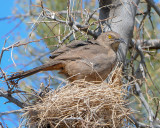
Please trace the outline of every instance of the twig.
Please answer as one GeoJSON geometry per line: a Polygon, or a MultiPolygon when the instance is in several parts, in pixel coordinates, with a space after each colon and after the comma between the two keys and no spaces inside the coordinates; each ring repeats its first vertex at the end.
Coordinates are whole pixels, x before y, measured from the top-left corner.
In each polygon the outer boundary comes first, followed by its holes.
{"type": "Polygon", "coordinates": [[[20,113],[24,112],[22,111],[24,110],[14,110],[12,111],[2,112],[1,111],[0,116],[5,115],[12,114],[13,113],[17,113],[15,114],[20,113]]]}
{"type": "MultiPolygon", "coordinates": [[[[71,12],[71,14],[74,13],[74,14],[79,14],[82,15],[82,14],[87,15],[87,13],[85,11],[82,10],[82,11],[80,10],[80,11],[73,11],[73,12],[71,12]]],[[[92,15],[92,17],[91,18],[93,18],[94,20],[98,20],[99,18],[98,18],[98,15],[94,15],[95,13],[88,13],[89,15],[92,15]],[[92,15],[93,14],[93,15],[92,15]]],[[[65,10],[57,12],[58,14],[67,14],[67,11],[65,10]]]]}
{"type": "Polygon", "coordinates": [[[3,124],[0,122],[0,124],[1,128],[4,128],[3,124]]]}
{"type": "Polygon", "coordinates": [[[0,55],[0,65],[1,63],[2,57],[5,50],[5,46],[8,39],[9,38],[5,39],[5,41],[0,55]]]}
{"type": "Polygon", "coordinates": [[[129,117],[131,120],[132,121],[133,121],[137,128],[145,128],[150,126],[148,125],[147,125],[136,120],[133,116],[129,116],[129,117]]]}
{"type": "Polygon", "coordinates": [[[0,68],[0,70],[2,74],[2,78],[4,78],[9,90],[10,90],[11,87],[10,86],[7,80],[7,77],[5,72],[0,68]]]}
{"type": "Polygon", "coordinates": [[[45,53],[44,53],[40,55],[39,56],[34,58],[33,60],[23,66],[25,67],[40,59],[45,56],[54,51],[50,51],[45,53]]]}
{"type": "MultiPolygon", "coordinates": [[[[12,18],[16,19],[14,18],[23,18],[30,17],[30,14],[17,14],[19,15],[9,16],[0,18],[0,22],[2,20],[7,20],[12,18]]],[[[35,16],[37,16],[36,14],[35,16]]]]}
{"type": "Polygon", "coordinates": [[[155,88],[159,93],[160,94],[159,88],[155,85],[149,72],[148,71],[145,61],[145,58],[141,47],[137,42],[136,45],[136,49],[141,58],[141,62],[143,66],[144,69],[148,75],[151,81],[155,88]]]}
{"type": "Polygon", "coordinates": [[[41,42],[39,41],[44,40],[50,38],[54,38],[58,36],[63,36],[61,35],[56,35],[54,36],[46,37],[39,39],[31,41],[29,41],[25,43],[20,43],[19,41],[5,48],[4,47],[4,51],[7,51],[13,47],[17,47],[29,44],[30,43],[37,42],[41,42]]]}
{"type": "Polygon", "coordinates": [[[159,99],[158,102],[156,106],[156,113],[154,119],[156,120],[157,117],[159,113],[159,103],[160,105],[159,101],[160,103],[159,99]]]}
{"type": "Polygon", "coordinates": [[[94,10],[90,15],[88,12],[88,16],[85,22],[85,25],[89,24],[89,22],[90,20],[97,10],[94,10]]]}
{"type": "Polygon", "coordinates": [[[21,21],[12,29],[6,34],[2,37],[2,38],[7,36],[11,33],[17,28],[18,28],[23,21],[25,19],[21,19],[23,20],[19,20],[21,21]]]}
{"type": "Polygon", "coordinates": [[[139,26],[140,29],[142,24],[143,24],[146,17],[150,12],[151,10],[151,6],[148,5],[147,7],[147,11],[146,12],[143,16],[143,17],[139,26]]]}
{"type": "Polygon", "coordinates": [[[12,44],[11,55],[11,59],[14,65],[15,67],[16,65],[16,64],[13,58],[13,46],[12,44]]]}
{"type": "Polygon", "coordinates": [[[74,29],[76,31],[83,30],[81,31],[88,32],[86,33],[94,37],[95,38],[97,38],[98,35],[93,31],[88,29],[90,27],[87,25],[82,25],[79,23],[75,21],[70,21],[70,22],[59,19],[54,16],[51,16],[54,14],[49,13],[51,14],[46,15],[46,18],[59,22],[63,24],[67,24],[68,25],[74,29]]]}
{"type": "Polygon", "coordinates": [[[73,30],[71,31],[64,37],[63,38],[61,42],[59,43],[62,43],[66,40],[73,34],[73,30]]]}
{"type": "Polygon", "coordinates": [[[71,12],[70,5],[70,0],[68,0],[67,3],[67,15],[69,22],[73,21],[71,19],[71,15],[70,10],[71,12]]]}
{"type": "Polygon", "coordinates": [[[29,8],[28,6],[29,10],[29,15],[32,15],[31,4],[32,6],[32,0],[29,0],[29,8]]]}

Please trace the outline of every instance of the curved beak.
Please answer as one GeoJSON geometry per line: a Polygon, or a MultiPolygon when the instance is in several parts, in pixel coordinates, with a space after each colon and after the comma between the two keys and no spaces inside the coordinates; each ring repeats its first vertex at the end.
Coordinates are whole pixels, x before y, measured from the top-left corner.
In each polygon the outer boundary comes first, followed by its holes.
{"type": "Polygon", "coordinates": [[[118,38],[114,40],[116,41],[115,42],[123,43],[127,45],[127,44],[124,40],[123,38],[118,38]]]}
{"type": "Polygon", "coordinates": [[[115,52],[117,52],[118,48],[120,43],[123,43],[127,45],[127,44],[124,40],[123,38],[116,38],[118,39],[114,39],[114,43],[111,44],[112,47],[115,52]]]}

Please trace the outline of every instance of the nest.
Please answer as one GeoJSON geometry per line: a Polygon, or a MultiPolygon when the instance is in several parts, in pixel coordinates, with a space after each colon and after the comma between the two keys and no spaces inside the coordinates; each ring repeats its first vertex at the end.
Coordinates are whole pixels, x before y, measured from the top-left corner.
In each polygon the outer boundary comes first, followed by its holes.
{"type": "Polygon", "coordinates": [[[119,79],[119,75],[117,78],[117,70],[111,80],[109,84],[105,83],[97,84],[90,83],[83,80],[79,80],[71,83],[69,83],[65,86],[59,89],[52,91],[48,92],[38,103],[32,106],[25,108],[25,112],[24,116],[27,118],[26,125],[30,127],[36,127],[43,128],[47,127],[62,128],[91,128],[91,127],[95,128],[99,128],[104,127],[102,128],[115,127],[123,127],[127,122],[127,117],[130,113],[130,110],[126,106],[126,101],[124,101],[124,97],[126,94],[125,89],[123,88],[119,79]]]}

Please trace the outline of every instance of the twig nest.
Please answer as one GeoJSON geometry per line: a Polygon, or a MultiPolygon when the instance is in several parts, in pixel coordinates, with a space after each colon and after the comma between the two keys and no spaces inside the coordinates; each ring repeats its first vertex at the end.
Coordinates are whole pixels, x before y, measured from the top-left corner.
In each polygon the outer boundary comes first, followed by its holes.
{"type": "Polygon", "coordinates": [[[114,85],[120,82],[115,82],[116,78],[109,84],[105,83],[97,84],[89,83],[85,81],[81,80],[70,83],[63,87],[59,89],[48,92],[45,96],[40,102],[35,105],[25,108],[26,113],[24,114],[27,118],[27,125],[31,127],[36,127],[43,128],[50,126],[50,127],[67,128],[87,128],[96,127],[94,128],[105,127],[123,127],[127,122],[127,115],[130,113],[128,108],[126,108],[126,102],[124,101],[124,97],[126,93],[124,87],[117,85],[114,85]]]}

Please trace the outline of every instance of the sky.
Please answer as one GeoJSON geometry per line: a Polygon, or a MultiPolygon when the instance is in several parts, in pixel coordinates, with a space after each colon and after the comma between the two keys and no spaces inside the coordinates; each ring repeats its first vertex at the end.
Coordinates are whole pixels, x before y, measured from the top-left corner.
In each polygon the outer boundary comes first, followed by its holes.
{"type": "MultiPolygon", "coordinates": [[[[21,37],[22,37],[26,38],[27,36],[26,27],[23,23],[19,26],[20,28],[15,29],[14,32],[11,32],[20,21],[21,20],[17,20],[11,19],[13,20],[0,20],[0,48],[1,50],[4,44],[5,39],[8,38],[6,45],[7,46],[11,44],[15,43],[15,39],[14,36],[16,36],[16,33],[19,33],[21,37]],[[9,33],[11,34],[8,34],[9,33]]],[[[13,0],[1,0],[1,5],[3,5],[0,9],[0,19],[7,16],[11,16],[12,15],[12,11],[14,4],[15,1],[13,0]]],[[[7,73],[7,71],[11,72],[16,70],[12,70],[13,64],[13,62],[11,58],[11,52],[9,51],[10,52],[5,52],[3,58],[2,57],[1,67],[3,70],[4,68],[7,73]],[[10,65],[9,67],[7,66],[10,65]]],[[[4,116],[0,117],[0,122],[1,122],[5,125],[6,125],[10,128],[18,127],[19,123],[18,122],[18,118],[12,114],[8,116],[4,116]],[[5,121],[6,122],[2,122],[2,117],[5,121]]],[[[0,100],[0,112],[3,112],[13,110],[17,110],[20,108],[16,106],[16,105],[8,103],[9,104],[3,104],[8,101],[7,100],[3,98],[3,100],[0,100]]],[[[0,82],[0,88],[4,86],[2,82],[0,82]]],[[[157,3],[160,0],[156,0],[157,3]]]]}
{"type": "MultiPolygon", "coordinates": [[[[3,47],[6,36],[5,35],[10,31],[14,24],[13,22],[9,22],[6,20],[1,20],[0,23],[0,29],[1,27],[0,34],[0,48],[1,48],[3,47]]],[[[0,12],[0,18],[7,17],[5,16],[12,15],[12,12],[13,0],[9,0],[6,2],[1,3],[4,5],[2,7],[1,5],[0,12]]],[[[5,54],[5,57],[4,55],[1,67],[4,68],[5,64],[3,63],[4,61],[7,62],[8,60],[8,55],[10,54],[5,54]]]]}
{"type": "MultiPolygon", "coordinates": [[[[6,45],[7,46],[13,43],[14,41],[13,33],[10,33],[8,36],[8,33],[12,31],[17,23],[18,22],[20,22],[17,20],[0,20],[0,48],[1,50],[4,44],[5,39],[8,38],[6,45]]],[[[10,16],[12,15],[12,11],[14,3],[14,0],[8,0],[6,1],[2,0],[1,3],[0,14],[0,18],[7,17],[5,16],[10,16]]],[[[6,125],[10,128],[18,127],[19,123],[18,122],[19,119],[15,116],[11,114],[7,116],[0,116],[0,123],[1,121],[5,127],[6,125]],[[3,118],[4,122],[2,122],[2,118],[3,118]]],[[[0,103],[0,112],[4,112],[13,110],[17,110],[20,108],[15,105],[10,103],[4,104],[7,100],[3,98],[1,98],[0,103]]],[[[14,64],[13,63],[11,60],[11,52],[5,52],[2,59],[1,68],[4,69],[10,64],[14,64]]],[[[0,88],[3,88],[5,85],[2,83],[4,82],[0,82],[0,88]]],[[[20,26],[25,28],[25,25],[23,24],[20,26]]],[[[20,34],[23,36],[26,36],[22,34],[20,34]]],[[[16,29],[15,32],[17,31],[16,29]]],[[[11,69],[10,71],[12,71],[11,69]]]]}
{"type": "MultiPolygon", "coordinates": [[[[4,6],[1,6],[0,11],[0,50],[0,52],[3,47],[5,41],[7,38],[7,42],[5,47],[9,46],[20,40],[16,38],[19,36],[23,39],[24,38],[25,40],[28,36],[28,32],[31,30],[26,29],[26,25],[24,23],[20,24],[15,30],[15,26],[20,23],[20,21],[19,19],[15,19],[3,20],[2,19],[7,16],[13,16],[12,11],[13,11],[13,7],[15,7],[15,0],[10,0],[4,1],[4,0],[0,3],[4,6]]],[[[1,64],[1,68],[8,74],[12,73],[10,72],[15,72],[20,69],[19,68],[23,68],[25,63],[26,64],[28,63],[32,60],[30,59],[27,60],[27,56],[24,60],[22,57],[22,61],[18,61],[15,59],[16,57],[15,55],[17,54],[16,49],[15,47],[12,51],[12,53],[14,54],[13,58],[12,56],[13,60],[11,58],[11,50],[7,51],[4,52],[2,60],[0,66],[1,64]],[[15,65],[14,67],[14,62],[19,66],[16,67],[15,65]],[[17,68],[18,67],[18,70],[17,68]]],[[[0,116],[0,121],[5,127],[6,125],[10,128],[14,128],[19,126],[19,118],[13,114],[9,114],[8,116],[0,116]],[[3,123],[2,121],[2,117],[4,121],[3,123]]],[[[1,98],[0,96],[0,113],[3,112],[15,110],[19,110],[20,108],[15,105],[11,103],[3,104],[7,102],[8,101],[4,98],[1,98]]],[[[6,86],[1,80],[0,82],[0,88],[4,88],[4,90],[6,86]]],[[[36,43],[32,43],[32,46],[38,47],[36,45],[36,43]]],[[[20,47],[23,51],[23,49],[27,52],[28,51],[24,49],[24,47],[20,47]]],[[[48,51],[48,49],[46,49],[45,48],[44,53],[48,51]]],[[[31,68],[34,64],[32,66],[28,66],[27,68],[31,68]]],[[[43,46],[46,47],[44,43],[43,42],[43,46]]],[[[39,81],[38,81],[39,83],[41,82],[39,81]]],[[[20,56],[19,54],[18,56],[20,56]]],[[[0,127],[1,128],[1,125],[0,127]]]]}
{"type": "MultiPolygon", "coordinates": [[[[5,47],[6,47],[16,42],[15,38],[16,34],[21,30],[19,29],[23,29],[20,34],[23,38],[24,37],[26,36],[25,31],[25,26],[26,25],[22,24],[18,27],[17,28],[16,30],[15,27],[20,21],[21,20],[15,19],[11,18],[13,19],[0,20],[0,29],[1,27],[0,36],[0,48],[1,50],[3,46],[6,39],[7,39],[7,42],[5,47]]],[[[0,11],[0,19],[5,17],[8,16],[12,16],[13,14],[12,15],[12,11],[14,4],[14,0],[7,0],[6,2],[2,1],[3,6],[1,6],[0,11]]],[[[11,53],[10,51],[8,52],[4,52],[4,57],[3,55],[2,61],[1,68],[5,69],[6,68],[6,64],[10,63],[14,63],[12,62],[11,61],[11,53]]]]}

